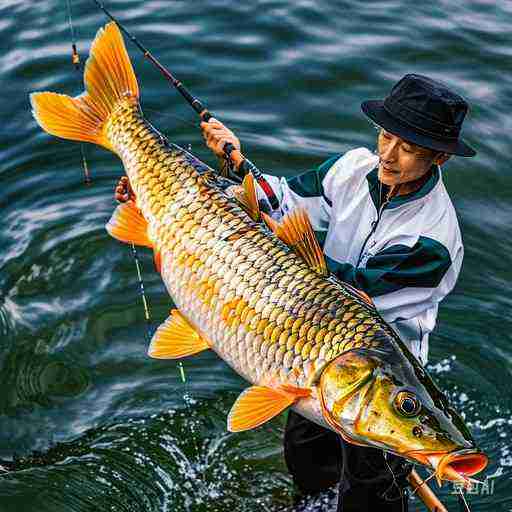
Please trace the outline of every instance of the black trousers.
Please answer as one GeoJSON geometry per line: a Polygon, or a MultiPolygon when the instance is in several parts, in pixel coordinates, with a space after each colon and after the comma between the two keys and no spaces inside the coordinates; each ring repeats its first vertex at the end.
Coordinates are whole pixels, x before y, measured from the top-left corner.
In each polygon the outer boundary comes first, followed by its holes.
{"type": "Polygon", "coordinates": [[[285,431],[284,442],[284,451],[286,463],[296,485],[302,493],[313,494],[325,490],[339,482],[339,488],[337,512],[367,511],[408,512],[407,482],[406,478],[411,469],[410,465],[402,458],[388,454],[384,455],[382,450],[357,446],[346,443],[336,434],[330,430],[323,428],[290,410],[285,431]],[[340,475],[344,466],[344,475],[340,475]]]}

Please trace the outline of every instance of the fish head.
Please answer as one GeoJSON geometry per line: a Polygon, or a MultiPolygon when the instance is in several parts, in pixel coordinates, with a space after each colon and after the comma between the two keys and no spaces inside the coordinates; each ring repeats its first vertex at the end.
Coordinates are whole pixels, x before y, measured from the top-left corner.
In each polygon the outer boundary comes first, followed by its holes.
{"type": "Polygon", "coordinates": [[[433,469],[439,482],[446,480],[461,482],[470,485],[469,477],[478,473],[486,467],[488,459],[477,447],[463,420],[449,404],[446,398],[412,354],[402,357],[392,350],[368,349],[359,348],[345,352],[326,365],[319,377],[319,397],[324,418],[331,427],[350,443],[382,449],[433,469]]]}

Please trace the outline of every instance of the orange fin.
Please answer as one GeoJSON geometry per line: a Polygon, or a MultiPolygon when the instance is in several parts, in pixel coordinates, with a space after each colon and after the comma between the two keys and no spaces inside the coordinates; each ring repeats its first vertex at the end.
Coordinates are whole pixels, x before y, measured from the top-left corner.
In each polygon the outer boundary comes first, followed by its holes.
{"type": "Polygon", "coordinates": [[[149,357],[164,359],[176,359],[188,356],[210,348],[208,344],[182,314],[175,308],[166,320],[157,330],[153,336],[148,352],[149,357]]]}
{"type": "Polygon", "coordinates": [[[49,92],[31,93],[30,98],[33,115],[41,127],[49,133],[62,138],[99,144],[107,148],[112,149],[103,129],[105,123],[120,102],[132,101],[136,106],[139,96],[138,84],[119,29],[112,21],[98,31],[91,47],[90,55],[86,62],[84,75],[85,93],[73,98],[65,95],[49,92]]]}
{"type": "Polygon", "coordinates": [[[148,224],[144,217],[131,201],[117,206],[111,218],[105,227],[107,231],[111,236],[119,241],[152,248],[153,244],[147,236],[148,224]]]}
{"type": "Polygon", "coordinates": [[[282,241],[295,250],[312,269],[319,274],[326,276],[329,274],[323,253],[310,222],[308,214],[305,209],[298,207],[284,216],[280,224],[267,215],[263,217],[267,225],[282,241]]]}
{"type": "Polygon", "coordinates": [[[355,294],[357,295],[365,302],[370,306],[374,308],[375,308],[375,305],[373,301],[369,295],[365,292],[361,290],[356,288],[349,284],[343,281],[343,285],[348,288],[355,294]]]}
{"type": "Polygon", "coordinates": [[[248,430],[259,426],[276,416],[299,399],[310,395],[310,390],[283,385],[278,388],[273,388],[261,386],[252,386],[243,391],[234,404],[228,416],[228,431],[235,432],[248,430]]]}
{"type": "Polygon", "coordinates": [[[246,201],[245,194],[243,186],[239,185],[232,185],[226,189],[226,194],[231,195],[239,202],[242,207],[247,208],[248,206],[246,201]]]}
{"type": "MultiPolygon", "coordinates": [[[[250,215],[253,220],[258,220],[260,219],[255,219],[256,215],[254,213],[254,209],[249,200],[244,186],[240,185],[234,185],[228,188],[227,190],[231,196],[232,195],[243,209],[250,215]]],[[[259,204],[258,207],[259,210],[259,204]]]]}
{"type": "Polygon", "coordinates": [[[156,269],[158,273],[161,273],[161,264],[162,266],[161,259],[161,253],[159,250],[155,250],[154,253],[154,264],[156,269]]]}
{"type": "Polygon", "coordinates": [[[262,212],[262,218],[265,223],[270,230],[275,234],[277,235],[277,232],[279,229],[280,224],[270,216],[264,212],[262,212]]]}
{"type": "Polygon", "coordinates": [[[257,197],[257,195],[254,178],[252,174],[248,172],[245,176],[242,183],[243,190],[244,192],[243,197],[239,197],[239,201],[240,201],[247,212],[253,220],[257,222],[261,220],[261,215],[257,197]]]}

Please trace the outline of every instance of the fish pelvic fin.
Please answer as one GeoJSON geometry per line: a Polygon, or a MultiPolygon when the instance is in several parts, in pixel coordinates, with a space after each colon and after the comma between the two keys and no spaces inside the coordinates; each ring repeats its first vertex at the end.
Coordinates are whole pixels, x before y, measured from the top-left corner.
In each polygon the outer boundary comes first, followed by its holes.
{"type": "Polygon", "coordinates": [[[107,120],[121,103],[130,102],[138,106],[139,90],[136,78],[119,29],[115,22],[110,22],[98,31],[91,47],[90,54],[86,62],[84,74],[85,92],[76,97],[50,92],[37,92],[30,94],[30,99],[33,116],[41,127],[47,132],[58,137],[71,140],[89,142],[101,145],[113,151],[104,128],[107,120]]]}
{"type": "Polygon", "coordinates": [[[178,310],[173,309],[170,315],[164,323],[158,328],[153,337],[148,351],[148,355],[153,358],[164,359],[177,359],[198,353],[210,348],[208,343],[178,310]]]}
{"type": "Polygon", "coordinates": [[[277,388],[273,388],[262,386],[252,386],[243,391],[234,404],[228,416],[228,430],[232,432],[237,432],[256,428],[279,414],[298,400],[310,396],[311,392],[310,390],[287,385],[282,385],[277,388]]]}

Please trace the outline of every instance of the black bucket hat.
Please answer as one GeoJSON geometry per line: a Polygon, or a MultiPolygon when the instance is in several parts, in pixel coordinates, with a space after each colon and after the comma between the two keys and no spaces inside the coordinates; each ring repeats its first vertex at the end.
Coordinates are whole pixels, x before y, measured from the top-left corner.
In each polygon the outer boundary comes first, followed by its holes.
{"type": "Polygon", "coordinates": [[[403,77],[392,89],[388,97],[383,100],[368,100],[361,104],[362,111],[373,121],[391,133],[420,146],[451,154],[468,157],[476,155],[476,151],[459,139],[460,130],[469,105],[462,97],[451,91],[444,85],[425,76],[414,74],[408,74],[403,77]]]}

